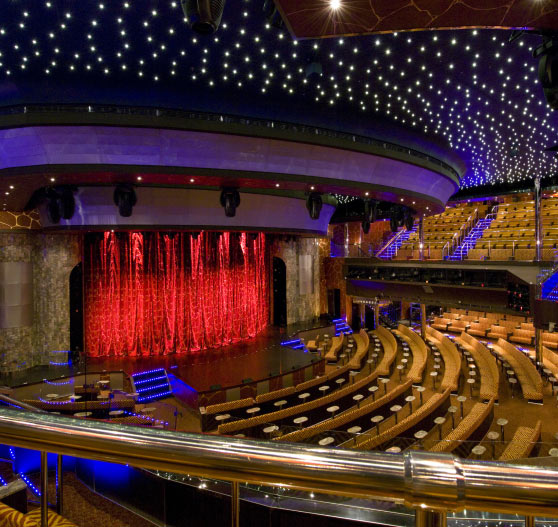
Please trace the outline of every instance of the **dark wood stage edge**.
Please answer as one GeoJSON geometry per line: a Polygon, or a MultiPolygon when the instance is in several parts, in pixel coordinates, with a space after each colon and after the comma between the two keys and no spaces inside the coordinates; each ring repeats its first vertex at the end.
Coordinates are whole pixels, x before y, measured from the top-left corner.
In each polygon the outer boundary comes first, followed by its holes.
{"type": "Polygon", "coordinates": [[[299,383],[324,373],[325,364],[318,356],[305,350],[282,346],[282,342],[302,337],[307,341],[326,333],[333,336],[335,332],[334,326],[323,320],[315,319],[283,328],[269,326],[256,337],[223,347],[209,349],[194,353],[174,354],[165,356],[110,358],[105,357],[82,359],[73,365],[60,367],[40,366],[0,377],[0,383],[11,387],[41,382],[45,379],[54,380],[80,374],[94,374],[105,371],[122,371],[129,375],[157,368],[165,368],[169,375],[173,389],[173,395],[194,408],[225,401],[247,397],[299,383]]]}

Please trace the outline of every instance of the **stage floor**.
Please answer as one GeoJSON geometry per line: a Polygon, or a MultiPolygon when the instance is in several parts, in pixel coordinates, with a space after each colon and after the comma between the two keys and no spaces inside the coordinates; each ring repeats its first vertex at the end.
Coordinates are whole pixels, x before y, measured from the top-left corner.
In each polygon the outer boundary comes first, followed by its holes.
{"type": "Polygon", "coordinates": [[[271,374],[275,375],[310,364],[314,356],[301,349],[297,350],[279,345],[296,333],[308,330],[315,337],[316,329],[325,327],[317,320],[281,328],[270,326],[254,338],[216,349],[209,349],[193,353],[177,354],[162,356],[131,358],[89,358],[69,367],[56,367],[42,366],[0,377],[0,383],[10,386],[17,386],[26,383],[39,382],[44,379],[52,379],[91,372],[122,370],[130,375],[134,373],[161,367],[182,380],[198,392],[208,390],[214,385],[220,385],[224,388],[241,384],[244,379],[250,378],[255,381],[266,378],[271,374]]]}

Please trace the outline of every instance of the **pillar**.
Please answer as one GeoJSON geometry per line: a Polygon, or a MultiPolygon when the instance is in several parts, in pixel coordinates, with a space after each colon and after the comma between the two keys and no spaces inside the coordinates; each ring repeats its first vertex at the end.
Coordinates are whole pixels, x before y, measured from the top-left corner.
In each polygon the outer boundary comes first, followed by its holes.
{"type": "Polygon", "coordinates": [[[543,330],[539,328],[535,328],[535,356],[537,369],[542,370],[543,366],[543,330]]]}
{"type": "Polygon", "coordinates": [[[421,337],[426,340],[426,308],[425,304],[421,303],[420,305],[421,325],[421,337]]]}
{"type": "Polygon", "coordinates": [[[422,215],[419,219],[419,260],[422,261],[424,260],[424,236],[423,221],[423,217],[422,215]]]}
{"type": "Polygon", "coordinates": [[[380,308],[379,304],[375,304],[374,307],[374,329],[376,329],[379,327],[380,323],[379,318],[380,308]]]}
{"type": "Polygon", "coordinates": [[[535,260],[539,263],[542,259],[543,237],[542,227],[541,208],[541,187],[540,176],[535,177],[535,193],[534,197],[535,207],[535,227],[536,249],[536,255],[535,260]]]}
{"type": "Polygon", "coordinates": [[[360,327],[366,329],[365,322],[365,305],[364,303],[360,303],[359,306],[359,313],[360,323],[360,327]]]}

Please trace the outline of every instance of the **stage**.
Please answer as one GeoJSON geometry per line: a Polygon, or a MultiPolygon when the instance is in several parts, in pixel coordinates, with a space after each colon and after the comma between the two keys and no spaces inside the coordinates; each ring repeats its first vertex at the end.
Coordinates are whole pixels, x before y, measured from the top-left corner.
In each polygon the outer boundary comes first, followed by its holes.
{"type": "Polygon", "coordinates": [[[161,356],[110,358],[104,357],[86,358],[83,354],[77,362],[62,366],[40,366],[0,377],[0,383],[4,385],[14,387],[24,384],[40,383],[45,379],[49,380],[62,379],[70,376],[107,371],[124,371],[127,375],[163,367],[169,373],[197,393],[210,391],[218,386],[223,390],[245,384],[253,383],[273,377],[279,377],[286,373],[303,369],[315,364],[318,360],[316,355],[304,349],[294,349],[280,343],[297,338],[313,339],[318,333],[334,335],[334,327],[317,319],[281,328],[270,325],[254,338],[244,340],[231,345],[194,352],[161,356]]]}

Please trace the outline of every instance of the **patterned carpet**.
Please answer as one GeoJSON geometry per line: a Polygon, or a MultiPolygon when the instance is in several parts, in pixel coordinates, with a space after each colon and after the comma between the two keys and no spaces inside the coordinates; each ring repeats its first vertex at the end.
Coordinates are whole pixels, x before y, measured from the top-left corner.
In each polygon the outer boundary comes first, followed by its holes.
{"type": "MultiPolygon", "coordinates": [[[[85,485],[78,480],[73,472],[64,472],[64,508],[63,515],[80,527],[154,527],[152,523],[131,512],[111,501],[104,498],[88,489],[85,485]]],[[[6,482],[14,481],[11,464],[7,462],[0,462],[0,474],[6,482]]],[[[56,500],[54,473],[49,476],[49,503],[54,504],[56,500]]],[[[28,499],[35,503],[29,503],[29,511],[38,507],[38,498],[28,490],[28,499]]],[[[35,485],[39,486],[39,477],[35,476],[30,478],[35,485]]]]}

